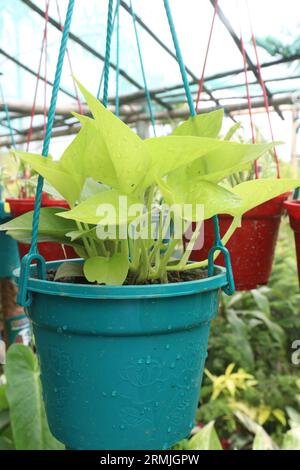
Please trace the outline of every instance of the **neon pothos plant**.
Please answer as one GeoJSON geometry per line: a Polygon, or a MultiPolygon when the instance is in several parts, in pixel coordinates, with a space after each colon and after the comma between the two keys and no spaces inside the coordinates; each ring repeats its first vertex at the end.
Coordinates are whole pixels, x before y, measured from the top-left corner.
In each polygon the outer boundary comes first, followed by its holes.
{"type": "MultiPolygon", "coordinates": [[[[189,257],[200,231],[202,221],[222,212],[234,216],[232,225],[225,236],[225,243],[240,224],[243,213],[268,200],[299,185],[300,181],[291,179],[247,181],[228,190],[221,184],[224,179],[237,172],[272,148],[274,144],[243,144],[219,139],[224,111],[220,110],[188,119],[169,136],[141,140],[136,133],[109,111],[80,84],[79,85],[94,118],[74,114],[82,124],[81,130],[58,161],[35,154],[16,152],[19,157],[47,180],[69,202],[70,210],[51,208],[41,208],[39,231],[39,241],[53,241],[72,246],[84,260],[83,272],[88,281],[113,285],[122,285],[128,276],[130,283],[168,282],[168,271],[183,271],[205,266],[204,262],[189,264],[189,257]],[[174,250],[180,241],[172,232],[167,242],[165,232],[179,214],[184,225],[196,221],[196,228],[186,250],[178,260],[173,258],[174,250]],[[176,207],[169,217],[165,217],[162,208],[164,204],[176,207]],[[144,209],[135,214],[131,211],[136,203],[144,209]],[[149,230],[155,217],[158,222],[158,230],[149,230]],[[191,208],[187,217],[182,215],[186,204],[191,208]],[[126,202],[128,210],[121,210],[120,199],[126,202]],[[197,209],[198,205],[203,205],[204,213],[200,217],[197,209]],[[107,206],[115,210],[106,212],[107,206]],[[131,236],[133,232],[144,236],[131,236]],[[99,237],[99,231],[107,235],[99,237]]],[[[1,227],[20,242],[30,242],[32,214],[26,214],[1,227]]]]}

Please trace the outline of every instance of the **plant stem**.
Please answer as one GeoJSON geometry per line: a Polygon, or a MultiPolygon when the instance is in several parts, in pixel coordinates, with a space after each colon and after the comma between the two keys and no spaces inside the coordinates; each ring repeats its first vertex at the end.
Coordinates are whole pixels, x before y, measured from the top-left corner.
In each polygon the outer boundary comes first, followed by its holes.
{"type": "Polygon", "coordinates": [[[162,244],[163,236],[163,231],[164,223],[162,215],[162,213],[160,213],[160,217],[158,231],[158,237],[156,241],[154,241],[154,247],[151,253],[150,258],[150,263],[152,264],[154,260],[157,260],[157,254],[161,248],[162,244]]]}
{"type": "Polygon", "coordinates": [[[137,282],[143,282],[148,279],[149,274],[150,270],[150,266],[148,254],[145,244],[145,240],[141,240],[141,255],[139,263],[138,270],[137,282]]]}
{"type": "MultiPolygon", "coordinates": [[[[224,236],[222,240],[223,245],[226,246],[226,245],[233,234],[237,228],[241,226],[241,217],[239,216],[234,218],[229,228],[224,236]]],[[[202,267],[207,266],[208,261],[207,259],[200,262],[196,262],[191,264],[186,265],[183,269],[184,270],[196,269],[202,267]]],[[[219,253],[217,251],[214,256],[214,260],[218,257],[219,253]]],[[[175,270],[172,266],[172,269],[167,269],[170,270],[175,270]]]]}
{"type": "MultiPolygon", "coordinates": [[[[88,242],[90,246],[92,253],[93,251],[93,256],[98,256],[98,253],[97,248],[95,242],[95,241],[92,237],[88,236],[87,235],[86,239],[88,242]]],[[[88,224],[84,223],[83,225],[84,229],[88,232],[90,231],[90,228],[88,224]]]]}
{"type": "Polygon", "coordinates": [[[169,261],[171,257],[178,242],[177,240],[173,239],[169,242],[169,245],[166,251],[161,258],[160,267],[159,265],[158,273],[158,277],[159,277],[164,280],[167,278],[167,272],[166,268],[169,261]]]}
{"type": "MultiPolygon", "coordinates": [[[[180,261],[177,265],[174,265],[170,267],[167,267],[167,270],[174,271],[179,270],[184,270],[186,265],[187,265],[189,258],[193,250],[193,248],[196,242],[200,232],[203,221],[199,221],[201,222],[197,222],[196,227],[194,231],[191,239],[189,242],[185,252],[180,261]]],[[[194,266],[194,263],[191,265],[194,266]]]]}
{"type": "Polygon", "coordinates": [[[140,264],[141,252],[141,240],[139,239],[137,239],[132,241],[131,259],[130,262],[130,270],[133,272],[137,272],[140,264]]]}
{"type": "MultiPolygon", "coordinates": [[[[88,256],[89,257],[93,257],[93,252],[91,250],[88,240],[85,236],[82,236],[83,243],[88,256]]],[[[76,226],[77,224],[78,229],[80,232],[84,232],[83,228],[80,222],[76,221],[76,226]]]]}

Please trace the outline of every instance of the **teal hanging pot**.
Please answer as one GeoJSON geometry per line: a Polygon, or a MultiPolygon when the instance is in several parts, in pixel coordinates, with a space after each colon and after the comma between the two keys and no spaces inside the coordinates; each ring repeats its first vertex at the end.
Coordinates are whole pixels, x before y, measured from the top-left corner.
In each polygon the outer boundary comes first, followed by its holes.
{"type": "MultiPolygon", "coordinates": [[[[20,262],[17,242],[3,232],[0,232],[0,278],[10,278],[14,270],[19,266],[20,262]]],[[[0,200],[0,224],[4,223],[10,220],[10,215],[5,209],[4,203],[0,200]]]]}
{"type": "MultiPolygon", "coordinates": [[[[192,427],[198,400],[207,350],[210,322],[217,314],[220,289],[227,284],[226,269],[217,267],[214,277],[184,283],[138,286],[103,286],[60,283],[36,279],[33,265],[28,286],[33,299],[28,311],[32,322],[41,368],[41,377],[44,397],[49,424],[53,434],[69,448],[85,450],[142,449],[166,449],[188,435],[192,427]]],[[[61,262],[49,262],[46,267],[56,269],[61,262]]]]}

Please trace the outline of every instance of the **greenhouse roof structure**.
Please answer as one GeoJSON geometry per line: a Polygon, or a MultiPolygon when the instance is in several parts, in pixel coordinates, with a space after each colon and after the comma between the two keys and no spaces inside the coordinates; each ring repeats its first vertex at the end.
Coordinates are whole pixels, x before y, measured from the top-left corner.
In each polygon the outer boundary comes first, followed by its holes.
{"type": "MultiPolygon", "coordinates": [[[[275,37],[279,44],[286,45],[272,50],[268,47],[258,47],[259,60],[271,108],[283,119],[282,109],[287,105],[297,105],[300,86],[300,72],[298,68],[300,57],[300,41],[291,43],[291,39],[300,36],[297,16],[290,13],[295,7],[295,1],[272,2],[257,0],[219,0],[207,61],[200,109],[207,110],[223,107],[228,116],[235,120],[234,115],[248,108],[245,84],[244,64],[241,43],[241,31],[246,50],[245,58],[247,65],[249,86],[253,108],[264,108],[263,94],[259,79],[257,59],[251,38],[251,24],[259,45],[265,37],[275,37]]],[[[1,135],[2,146],[8,146],[10,142],[5,104],[8,106],[12,126],[19,144],[26,142],[34,98],[31,91],[36,89],[37,76],[40,80],[36,96],[35,116],[32,139],[38,141],[43,138],[43,117],[48,108],[61,35],[61,30],[67,7],[67,0],[0,0],[2,14],[0,60],[1,83],[3,95],[0,101],[1,135]]],[[[147,83],[154,107],[155,117],[158,122],[168,122],[173,119],[181,119],[189,115],[185,95],[162,0],[132,0],[132,10],[130,0],[121,0],[120,19],[120,48],[119,52],[120,70],[119,90],[120,98],[120,115],[123,120],[134,125],[139,121],[149,121],[145,98],[145,90],[136,42],[132,13],[134,11],[147,83]]],[[[57,136],[76,133],[78,126],[70,112],[77,111],[81,104],[72,77],[73,73],[92,93],[101,95],[106,34],[107,1],[90,0],[86,2],[76,0],[68,47],[68,60],[65,61],[53,135],[57,136]]],[[[214,6],[215,0],[172,0],[173,14],[193,95],[196,96],[215,10],[214,6]]],[[[109,88],[110,104],[113,110],[116,86],[117,41],[115,30],[112,38],[110,83],[109,88]]]]}

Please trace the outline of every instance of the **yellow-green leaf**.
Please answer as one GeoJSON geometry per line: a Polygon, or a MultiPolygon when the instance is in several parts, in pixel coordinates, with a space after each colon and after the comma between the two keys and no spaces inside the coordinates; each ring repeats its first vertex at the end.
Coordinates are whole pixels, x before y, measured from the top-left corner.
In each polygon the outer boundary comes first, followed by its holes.
{"type": "MultiPolygon", "coordinates": [[[[79,87],[86,100],[91,111],[95,119],[95,124],[98,134],[96,142],[99,147],[99,161],[105,155],[105,162],[109,158],[113,166],[117,180],[117,188],[127,194],[133,192],[144,177],[148,170],[150,163],[150,157],[142,141],[135,132],[101,104],[99,100],[90,93],[77,81],[79,87]]],[[[96,165],[92,166],[98,172],[91,176],[98,177],[102,182],[106,183],[96,165]]]]}
{"type": "Polygon", "coordinates": [[[189,450],[222,450],[222,447],[214,426],[214,421],[212,421],[198,431],[190,440],[188,444],[189,450]]]}
{"type": "Polygon", "coordinates": [[[235,366],[235,364],[234,363],[230,363],[227,367],[225,371],[225,375],[228,376],[230,376],[235,366]]]}
{"type": "Polygon", "coordinates": [[[286,419],[284,411],[283,411],[280,409],[275,409],[273,410],[272,411],[272,415],[284,426],[286,426],[286,419]]]}
{"type": "Polygon", "coordinates": [[[125,195],[114,189],[109,190],[100,192],[82,202],[71,210],[58,213],[57,215],[61,217],[89,224],[102,225],[122,225],[129,222],[135,218],[134,214],[129,214],[130,205],[141,203],[138,199],[132,195],[125,195]]]}
{"type": "Polygon", "coordinates": [[[258,415],[258,423],[261,425],[263,425],[269,418],[271,414],[271,410],[269,407],[265,407],[263,406],[259,408],[258,415]]]}
{"type": "Polygon", "coordinates": [[[152,138],[144,141],[144,143],[151,157],[151,166],[144,182],[144,186],[146,187],[152,184],[156,179],[164,176],[178,168],[182,168],[198,158],[202,157],[211,151],[223,145],[223,142],[218,140],[204,137],[182,136],[167,136],[165,137],[152,138]]]}
{"type": "Polygon", "coordinates": [[[125,280],[126,279],[129,267],[129,262],[128,258],[125,253],[116,253],[111,257],[107,258],[98,256],[87,259],[84,264],[83,270],[86,277],[89,282],[96,282],[100,284],[113,285],[122,285],[125,280]]]}
{"type": "Polygon", "coordinates": [[[234,194],[242,198],[242,204],[233,210],[233,214],[240,215],[265,202],[272,199],[297,187],[300,186],[300,179],[258,179],[256,180],[251,180],[240,184],[231,189],[234,194]]]}
{"type": "Polygon", "coordinates": [[[224,109],[220,109],[207,113],[202,113],[196,116],[191,116],[188,120],[184,122],[175,129],[172,134],[179,136],[191,136],[208,137],[217,138],[220,132],[222,125],[224,114],[224,109]]]}
{"type": "Polygon", "coordinates": [[[236,142],[222,141],[222,145],[211,151],[203,158],[196,160],[188,167],[188,175],[191,177],[200,177],[209,181],[217,182],[222,180],[231,174],[244,169],[246,165],[254,161],[266,153],[266,152],[274,147],[275,143],[263,144],[241,144],[236,142]]]}
{"type": "Polygon", "coordinates": [[[46,179],[72,206],[75,203],[81,191],[81,187],[76,177],[70,172],[61,166],[59,162],[55,161],[49,156],[46,158],[40,155],[23,152],[15,152],[24,162],[29,164],[32,168],[46,179]]]}
{"type": "Polygon", "coordinates": [[[72,142],[67,148],[63,154],[59,162],[63,169],[72,173],[78,180],[81,187],[83,187],[85,182],[88,177],[92,177],[96,181],[98,180],[113,187],[118,188],[118,182],[116,173],[108,152],[101,132],[99,132],[95,120],[85,116],[74,114],[82,124],[81,130],[72,142]]]}
{"type": "Polygon", "coordinates": [[[234,215],[237,210],[241,207],[242,200],[230,191],[219,185],[203,180],[198,181],[196,185],[191,185],[187,177],[176,180],[172,180],[172,186],[160,180],[158,183],[165,200],[170,205],[176,204],[180,207],[185,220],[199,221],[199,212],[197,206],[203,206],[203,215],[204,219],[208,219],[220,213],[226,213],[234,215]],[[187,205],[190,206],[191,212],[187,212],[187,205]]]}

